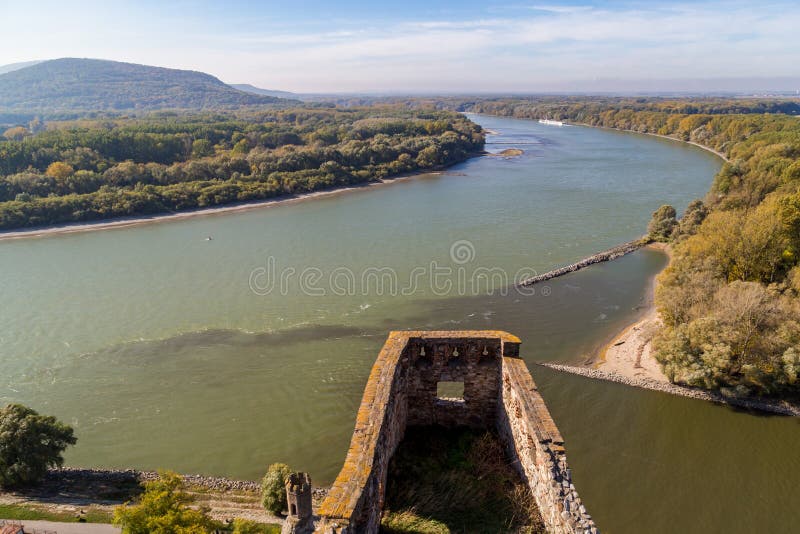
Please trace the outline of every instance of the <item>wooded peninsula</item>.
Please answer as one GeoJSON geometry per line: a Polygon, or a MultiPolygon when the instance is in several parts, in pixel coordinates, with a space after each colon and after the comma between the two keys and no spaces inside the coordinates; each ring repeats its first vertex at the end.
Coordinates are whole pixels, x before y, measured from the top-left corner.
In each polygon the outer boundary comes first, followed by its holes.
{"type": "Polygon", "coordinates": [[[670,381],[740,395],[766,395],[796,398],[800,392],[800,190],[800,116],[800,104],[794,100],[567,98],[485,100],[476,102],[449,102],[453,107],[510,117],[550,119],[665,136],[700,144],[728,157],[705,198],[692,202],[679,221],[673,208],[665,205],[655,212],[648,231],[653,239],[671,243],[673,260],[660,277],[655,302],[664,324],[654,339],[655,354],[670,381]]]}

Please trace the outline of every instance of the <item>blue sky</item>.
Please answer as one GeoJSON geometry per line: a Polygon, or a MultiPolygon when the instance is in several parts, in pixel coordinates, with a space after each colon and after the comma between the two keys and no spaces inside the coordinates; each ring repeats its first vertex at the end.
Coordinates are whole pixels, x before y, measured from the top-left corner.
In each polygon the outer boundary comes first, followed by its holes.
{"type": "Polygon", "coordinates": [[[262,2],[235,0],[225,2],[155,1],[35,1],[0,0],[0,30],[5,44],[0,50],[0,64],[60,57],[93,57],[207,71],[230,83],[250,83],[262,87],[307,92],[441,92],[582,90],[585,85],[625,87],[629,79],[643,86],[676,85],[668,79],[800,77],[800,12],[797,1],[723,2],[471,1],[419,1],[262,2]]]}

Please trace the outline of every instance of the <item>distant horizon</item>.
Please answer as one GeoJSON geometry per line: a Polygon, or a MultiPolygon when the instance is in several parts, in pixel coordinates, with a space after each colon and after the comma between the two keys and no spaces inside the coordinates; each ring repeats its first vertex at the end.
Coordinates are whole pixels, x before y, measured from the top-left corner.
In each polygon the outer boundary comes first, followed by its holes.
{"type": "Polygon", "coordinates": [[[350,0],[335,4],[314,0],[297,5],[275,2],[254,3],[239,0],[223,3],[178,1],[165,4],[150,0],[140,2],[81,0],[67,4],[46,0],[35,11],[21,4],[3,5],[0,28],[8,42],[25,43],[0,49],[0,64],[64,57],[110,58],[119,61],[207,72],[229,83],[247,83],[258,87],[308,94],[445,94],[575,92],[634,92],[796,91],[800,89],[800,40],[796,36],[800,15],[794,2],[780,0],[756,5],[739,1],[706,2],[570,0],[542,4],[468,0],[435,3],[411,0],[399,5],[350,0]],[[762,85],[759,80],[783,80],[779,86],[762,85]],[[742,86],[730,87],[725,80],[738,81],[742,86]]]}
{"type": "MultiPolygon", "coordinates": [[[[360,90],[344,91],[292,92],[280,87],[261,87],[250,81],[229,81],[220,79],[229,86],[248,85],[258,89],[281,92],[285,91],[297,95],[319,96],[328,95],[332,96],[399,97],[405,96],[424,97],[442,96],[517,97],[554,95],[577,96],[710,96],[781,96],[785,97],[800,96],[800,77],[764,77],[748,79],[744,78],[670,79],[651,80],[615,79],[577,80],[570,82],[563,82],[560,88],[520,91],[509,90],[460,92],[443,90],[395,91],[378,91],[360,90]]],[[[119,62],[112,58],[72,58],[60,57],[46,59],[22,61],[0,66],[0,75],[48,61],[60,59],[81,59],[119,62]]],[[[180,70],[194,70],[155,64],[147,66],[180,70]]],[[[214,72],[197,71],[206,73],[219,78],[214,72]]]]}

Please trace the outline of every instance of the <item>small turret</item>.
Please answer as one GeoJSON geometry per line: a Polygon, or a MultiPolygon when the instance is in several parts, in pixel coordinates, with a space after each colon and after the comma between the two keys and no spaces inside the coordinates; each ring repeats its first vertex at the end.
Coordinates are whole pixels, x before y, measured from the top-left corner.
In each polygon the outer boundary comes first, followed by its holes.
{"type": "Polygon", "coordinates": [[[298,519],[302,521],[312,516],[312,489],[310,477],[308,473],[299,472],[293,473],[287,477],[286,484],[286,491],[289,517],[298,519]]]}

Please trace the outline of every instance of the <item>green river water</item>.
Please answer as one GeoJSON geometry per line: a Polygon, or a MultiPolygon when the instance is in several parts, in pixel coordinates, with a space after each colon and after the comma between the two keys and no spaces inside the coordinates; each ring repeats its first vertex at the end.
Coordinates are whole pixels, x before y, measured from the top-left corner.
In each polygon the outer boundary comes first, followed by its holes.
{"type": "Polygon", "coordinates": [[[800,423],[796,419],[754,415],[697,401],[558,373],[533,365],[537,361],[579,362],[638,315],[651,279],[667,261],[662,254],[646,250],[535,287],[535,295],[500,291],[503,276],[547,270],[641,235],[652,211],[665,202],[682,210],[690,200],[704,195],[721,161],[698,148],[658,138],[580,127],[551,127],[528,121],[475,115],[474,120],[499,133],[488,137],[487,150],[522,147],[523,157],[476,157],[445,172],[257,210],[121,229],[0,242],[0,402],[22,402],[73,424],[80,442],[65,455],[69,466],[158,468],[255,479],[275,460],[309,472],[317,483],[331,483],[344,459],[364,383],[389,329],[505,329],[523,338],[524,356],[564,437],[576,487],[604,532],[787,532],[795,528],[800,478],[800,423]],[[477,268],[493,268],[495,291],[489,292],[474,273],[477,268]]]}

